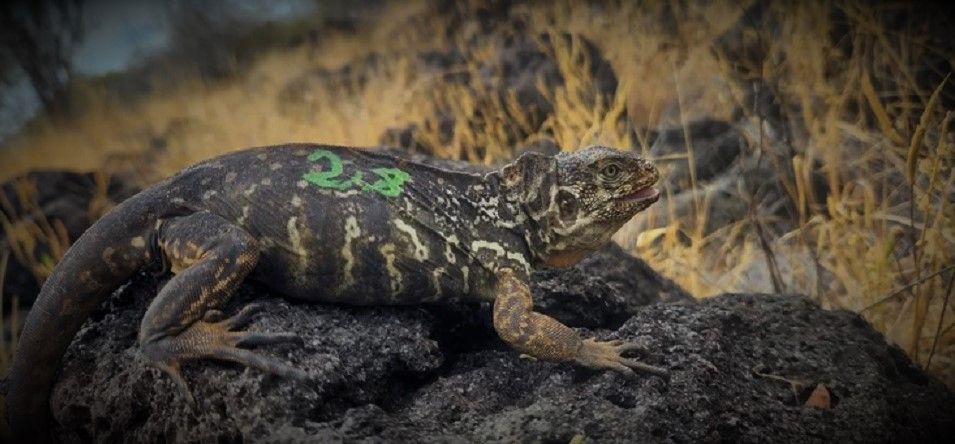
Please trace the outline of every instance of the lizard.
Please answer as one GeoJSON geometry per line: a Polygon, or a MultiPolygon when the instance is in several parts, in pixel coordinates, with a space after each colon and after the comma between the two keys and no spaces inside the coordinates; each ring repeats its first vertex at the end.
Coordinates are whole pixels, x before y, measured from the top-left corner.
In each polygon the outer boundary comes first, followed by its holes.
{"type": "Polygon", "coordinates": [[[253,302],[228,317],[219,310],[246,278],[295,300],[362,305],[424,304],[466,300],[491,301],[494,330],[515,350],[538,360],[566,362],[633,375],[635,370],[664,375],[667,371],[623,355],[643,345],[633,342],[586,339],[551,317],[534,311],[529,283],[532,270],[541,267],[568,267],[605,245],[624,223],[659,199],[659,173],[652,162],[633,153],[604,146],[593,146],[552,156],[529,151],[503,167],[484,174],[446,170],[375,150],[315,144],[292,144],[235,151],[192,166],[122,202],[94,224],[73,244],[48,278],[25,321],[10,374],[6,413],[15,436],[38,439],[50,433],[49,395],[60,362],[71,340],[94,309],[134,274],[154,263],[173,275],[150,302],[139,327],[137,342],[146,363],[166,373],[190,401],[192,397],[180,370],[183,361],[207,359],[224,360],[285,377],[308,381],[308,373],[249,347],[297,340],[292,332],[255,332],[242,330],[259,307],[253,302]]]}

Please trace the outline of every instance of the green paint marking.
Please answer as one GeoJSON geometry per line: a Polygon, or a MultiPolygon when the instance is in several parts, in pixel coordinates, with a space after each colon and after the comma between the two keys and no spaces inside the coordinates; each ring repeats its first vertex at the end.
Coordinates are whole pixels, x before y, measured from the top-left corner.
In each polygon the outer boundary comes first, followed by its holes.
{"type": "Polygon", "coordinates": [[[303,179],[316,185],[321,187],[339,190],[343,190],[352,185],[348,182],[337,181],[333,179],[341,174],[343,170],[343,165],[340,157],[330,151],[322,150],[316,150],[307,157],[308,161],[317,162],[324,159],[329,161],[329,171],[312,171],[303,175],[303,179]]]}
{"type": "Polygon", "coordinates": [[[380,179],[370,185],[367,185],[367,189],[373,190],[385,196],[392,197],[398,196],[403,190],[403,184],[410,179],[410,175],[404,171],[396,168],[376,168],[371,171],[377,175],[380,179]]]}
{"type": "Polygon", "coordinates": [[[406,172],[397,168],[376,168],[371,170],[379,179],[372,183],[365,182],[364,175],[361,171],[355,171],[348,180],[336,180],[344,171],[343,163],[340,157],[331,151],[319,149],[310,154],[306,159],[312,162],[329,161],[328,170],[311,171],[304,174],[303,179],[319,187],[340,190],[356,187],[369,192],[376,192],[388,197],[396,197],[402,193],[404,184],[412,177],[406,172]]]}

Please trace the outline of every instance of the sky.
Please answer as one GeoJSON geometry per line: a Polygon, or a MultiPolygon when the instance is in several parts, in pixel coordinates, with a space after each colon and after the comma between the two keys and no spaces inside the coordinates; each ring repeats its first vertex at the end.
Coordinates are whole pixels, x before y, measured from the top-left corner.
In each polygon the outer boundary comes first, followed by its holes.
{"type": "MultiPolygon", "coordinates": [[[[75,73],[82,75],[99,75],[124,70],[141,58],[162,50],[168,45],[170,36],[169,12],[178,2],[199,1],[211,8],[219,8],[234,11],[234,17],[255,23],[286,20],[315,11],[321,4],[315,0],[177,0],[169,1],[147,0],[84,0],[82,4],[83,39],[76,48],[73,59],[75,73]]],[[[10,87],[0,90],[0,141],[16,133],[39,109],[39,102],[26,77],[22,76],[10,87]]]]}
{"type": "MultiPolygon", "coordinates": [[[[74,67],[76,72],[89,75],[123,70],[140,56],[165,48],[169,40],[169,28],[168,11],[176,5],[177,1],[135,0],[88,0],[84,2],[83,19],[86,36],[74,55],[74,67]]],[[[293,18],[298,15],[313,12],[318,2],[309,0],[199,0],[210,8],[222,8],[233,12],[235,17],[252,22],[281,21],[293,18]]],[[[184,3],[191,0],[178,0],[184,3]]]]}
{"type": "Polygon", "coordinates": [[[107,72],[123,70],[138,57],[164,48],[168,42],[167,4],[157,1],[131,0],[106,0],[84,3],[83,12],[84,38],[74,54],[74,70],[81,74],[102,74],[107,72]]]}

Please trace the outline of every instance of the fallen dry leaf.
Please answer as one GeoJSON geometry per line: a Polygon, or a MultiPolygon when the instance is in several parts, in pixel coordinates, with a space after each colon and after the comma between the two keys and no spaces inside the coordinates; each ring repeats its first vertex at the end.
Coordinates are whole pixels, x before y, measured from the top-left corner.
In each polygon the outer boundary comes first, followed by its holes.
{"type": "Polygon", "coordinates": [[[831,408],[831,397],[829,391],[823,383],[818,384],[805,402],[803,406],[823,409],[827,409],[831,408]]]}

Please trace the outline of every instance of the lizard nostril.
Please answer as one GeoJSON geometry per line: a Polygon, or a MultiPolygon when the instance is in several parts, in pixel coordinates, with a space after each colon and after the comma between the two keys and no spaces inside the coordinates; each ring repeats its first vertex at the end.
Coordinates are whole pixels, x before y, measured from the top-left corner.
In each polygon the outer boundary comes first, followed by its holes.
{"type": "Polygon", "coordinates": [[[644,159],[642,163],[643,176],[647,178],[648,184],[652,184],[658,181],[660,176],[659,171],[655,165],[649,160],[644,159]]]}

